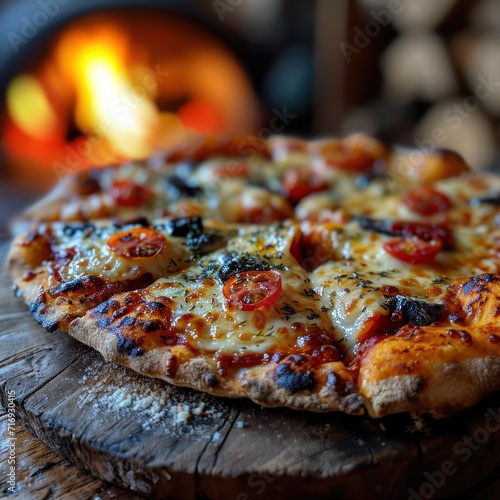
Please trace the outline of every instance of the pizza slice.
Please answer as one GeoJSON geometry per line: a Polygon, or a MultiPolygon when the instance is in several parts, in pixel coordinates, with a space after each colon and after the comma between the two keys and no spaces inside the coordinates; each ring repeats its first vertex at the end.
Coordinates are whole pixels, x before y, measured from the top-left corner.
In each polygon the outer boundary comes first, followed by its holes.
{"type": "MultiPolygon", "coordinates": [[[[376,417],[391,413],[406,412],[421,413],[426,411],[436,417],[449,416],[459,411],[470,407],[488,394],[500,389],[500,326],[497,319],[500,305],[500,274],[483,274],[453,283],[442,299],[442,311],[432,323],[425,322],[421,325],[412,321],[392,335],[386,335],[367,349],[363,349],[358,356],[358,386],[370,414],[376,417]]],[[[408,298],[399,299],[401,307],[408,298]]]]}
{"type": "Polygon", "coordinates": [[[310,275],[313,288],[320,296],[334,327],[342,334],[337,346],[355,380],[369,412],[374,417],[400,412],[430,412],[437,416],[452,413],[465,408],[499,387],[500,352],[497,345],[487,338],[497,330],[493,304],[497,303],[496,290],[500,270],[498,258],[500,230],[492,229],[486,234],[483,227],[459,227],[441,223],[357,217],[345,224],[317,224],[305,234],[307,254],[302,263],[313,271],[310,275]],[[464,301],[464,292],[476,282],[475,292],[464,301]],[[468,325],[468,318],[474,318],[475,323],[468,325]],[[481,284],[490,279],[491,286],[481,284]]]}
{"type": "Polygon", "coordinates": [[[57,222],[39,225],[27,234],[17,237],[13,244],[8,257],[8,266],[18,295],[22,296],[37,320],[49,331],[59,329],[66,332],[70,322],[118,292],[143,288],[159,278],[173,273],[187,266],[201,255],[223,245],[232,229],[220,230],[215,227],[205,227],[199,217],[166,220],[162,219],[150,224],[145,220],[128,223],[115,223],[106,220],[89,223],[67,223],[57,222]]]}
{"type": "Polygon", "coordinates": [[[299,229],[295,224],[276,225],[244,228],[222,248],[200,259],[196,264],[157,281],[145,289],[116,295],[71,323],[70,334],[101,352],[106,359],[128,366],[145,375],[164,379],[175,384],[230,397],[248,397],[261,404],[271,406],[286,406],[317,411],[343,410],[356,415],[363,411],[362,402],[354,387],[351,375],[340,359],[335,345],[337,336],[317,295],[311,288],[310,280],[295,258],[299,229]]]}

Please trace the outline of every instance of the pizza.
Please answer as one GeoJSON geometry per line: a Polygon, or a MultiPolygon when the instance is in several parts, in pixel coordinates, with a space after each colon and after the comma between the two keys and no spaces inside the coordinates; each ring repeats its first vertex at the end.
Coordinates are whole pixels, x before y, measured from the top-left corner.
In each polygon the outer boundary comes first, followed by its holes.
{"type": "Polygon", "coordinates": [[[438,419],[468,408],[500,386],[500,177],[470,169],[460,156],[444,149],[425,153],[386,145],[373,138],[358,134],[341,139],[306,140],[279,136],[264,142],[251,139],[209,140],[187,154],[176,151],[152,159],[77,173],[64,178],[52,192],[21,216],[19,227],[31,226],[15,238],[7,261],[16,294],[24,298],[36,320],[49,331],[61,330],[99,351],[107,360],[122,364],[144,375],[224,397],[246,397],[261,405],[319,412],[339,411],[376,418],[395,413],[428,414],[438,419]]]}

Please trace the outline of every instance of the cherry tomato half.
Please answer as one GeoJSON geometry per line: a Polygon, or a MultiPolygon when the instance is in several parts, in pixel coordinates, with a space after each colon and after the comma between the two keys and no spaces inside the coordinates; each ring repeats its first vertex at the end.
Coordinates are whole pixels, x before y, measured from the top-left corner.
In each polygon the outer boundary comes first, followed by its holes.
{"type": "Polygon", "coordinates": [[[130,230],[115,234],[109,238],[108,245],[114,253],[122,257],[132,259],[150,259],[155,257],[164,250],[167,243],[163,235],[152,229],[140,227],[142,228],[134,228],[130,230]]]}
{"type": "Polygon", "coordinates": [[[425,241],[414,237],[410,238],[398,239],[387,241],[383,246],[384,250],[392,256],[406,263],[419,264],[426,264],[432,262],[442,248],[442,242],[438,240],[425,241]]]}
{"type": "Polygon", "coordinates": [[[121,181],[115,181],[112,183],[110,192],[112,197],[119,206],[126,207],[136,207],[148,202],[153,198],[154,194],[152,190],[148,186],[135,183],[126,179],[121,181]]]}
{"type": "Polygon", "coordinates": [[[421,215],[427,216],[447,211],[450,208],[452,204],[449,197],[429,186],[420,186],[408,190],[402,201],[410,210],[421,215]]]}
{"type": "Polygon", "coordinates": [[[250,174],[250,170],[249,166],[247,162],[237,161],[229,161],[229,162],[215,166],[213,172],[213,176],[220,178],[231,178],[240,177],[247,178],[250,174]]]}
{"type": "Polygon", "coordinates": [[[297,203],[310,194],[326,190],[328,187],[327,181],[317,173],[308,168],[297,168],[286,171],[283,180],[283,194],[293,203],[297,203]]]}
{"type": "Polygon", "coordinates": [[[375,161],[373,157],[367,153],[363,152],[352,152],[343,152],[326,159],[327,163],[331,166],[344,170],[352,170],[361,172],[365,172],[371,169],[375,161]]]}
{"type": "Polygon", "coordinates": [[[234,276],[228,280],[223,289],[223,293],[230,308],[238,309],[247,311],[274,304],[278,299],[282,292],[282,284],[280,274],[276,271],[245,271],[234,276]]]}
{"type": "Polygon", "coordinates": [[[354,134],[347,137],[343,140],[333,139],[314,141],[310,144],[310,149],[312,153],[319,153],[319,157],[327,167],[359,172],[368,172],[372,170],[377,160],[384,160],[387,155],[387,148],[379,141],[361,134],[354,134]]]}
{"type": "Polygon", "coordinates": [[[389,230],[395,235],[405,237],[405,238],[412,237],[428,242],[435,240],[439,240],[441,242],[444,249],[449,250],[454,249],[454,238],[450,229],[446,223],[431,223],[416,221],[394,221],[389,225],[389,230]]]}

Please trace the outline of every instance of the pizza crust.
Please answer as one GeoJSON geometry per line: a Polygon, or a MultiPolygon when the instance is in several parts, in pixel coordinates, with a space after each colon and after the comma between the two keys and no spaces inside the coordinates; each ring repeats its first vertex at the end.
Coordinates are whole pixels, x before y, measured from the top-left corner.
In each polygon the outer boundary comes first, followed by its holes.
{"type": "Polygon", "coordinates": [[[472,406],[489,394],[500,389],[500,356],[489,356],[485,358],[475,358],[462,363],[446,364],[435,368],[434,376],[430,378],[408,375],[396,376],[376,382],[363,382],[361,390],[369,416],[376,418],[389,414],[402,413],[408,413],[417,414],[428,413],[435,418],[449,417],[472,406]]]}
{"type": "Polygon", "coordinates": [[[433,326],[407,328],[405,332],[388,337],[371,348],[363,357],[358,380],[359,387],[369,414],[374,417],[403,412],[418,414],[427,412],[437,418],[448,417],[471,406],[487,395],[500,389],[500,344],[494,344],[489,340],[492,331],[497,331],[496,325],[490,324],[482,327],[463,328],[459,330],[447,327],[433,326]],[[455,332],[463,332],[461,337],[455,332]]]}
{"type": "Polygon", "coordinates": [[[28,231],[35,223],[55,221],[60,219],[60,215],[61,207],[70,202],[71,198],[77,190],[79,174],[72,174],[64,177],[51,191],[13,220],[11,226],[14,235],[18,235],[28,231]]]}
{"type": "Polygon", "coordinates": [[[52,332],[58,329],[67,333],[70,322],[77,317],[81,316],[91,307],[97,306],[103,295],[103,280],[91,277],[85,277],[80,280],[81,290],[75,281],[73,291],[69,290],[65,293],[55,293],[63,284],[55,281],[46,268],[39,265],[28,265],[38,253],[36,247],[25,246],[20,243],[12,247],[7,260],[8,269],[14,283],[16,294],[22,298],[28,306],[36,321],[42,325],[47,331],[52,332]],[[86,280],[91,282],[94,278],[95,282],[92,288],[101,292],[92,300],[89,295],[89,286],[84,284],[86,280]]]}
{"type": "MultiPolygon", "coordinates": [[[[271,407],[286,407],[318,412],[342,411],[354,415],[364,414],[363,399],[355,392],[342,394],[338,394],[333,387],[318,383],[316,392],[308,390],[297,392],[292,392],[277,385],[271,375],[278,365],[274,363],[250,368],[241,368],[225,376],[219,376],[215,363],[210,363],[206,357],[195,355],[188,349],[182,346],[149,350],[139,355],[119,355],[117,334],[98,326],[98,322],[88,314],[75,320],[70,324],[70,335],[100,352],[106,360],[120,364],[146,376],[162,379],[177,386],[187,387],[220,396],[234,398],[246,397],[261,405],[271,407]],[[166,373],[171,365],[173,356],[179,364],[174,376],[167,376],[166,373]]],[[[323,372],[335,373],[339,377],[351,377],[341,362],[336,362],[324,367],[323,372]]],[[[318,371],[314,376],[325,377],[325,373],[318,371]]],[[[350,388],[354,391],[354,384],[350,383],[350,388]]]]}
{"type": "Polygon", "coordinates": [[[41,267],[42,262],[50,253],[50,244],[46,238],[40,236],[34,231],[25,236],[17,238],[13,244],[7,257],[7,269],[13,280],[16,295],[21,296],[30,309],[36,320],[49,331],[55,331],[67,314],[63,308],[55,307],[48,311],[43,308],[43,301],[44,291],[51,280],[47,269],[41,267]]]}
{"type": "Polygon", "coordinates": [[[72,279],[61,278],[54,271],[52,267],[53,262],[52,258],[53,244],[45,233],[45,226],[41,225],[38,229],[34,229],[26,235],[21,235],[17,237],[12,246],[7,257],[7,269],[13,280],[16,294],[22,297],[36,320],[47,330],[51,332],[58,329],[67,333],[70,321],[84,315],[86,311],[95,307],[115,294],[130,289],[141,288],[150,284],[152,279],[149,274],[144,274],[133,280],[111,282],[99,276],[88,274],[72,279]]]}
{"type": "Polygon", "coordinates": [[[450,150],[444,149],[438,149],[425,153],[419,150],[408,148],[398,148],[393,153],[390,164],[390,170],[398,182],[402,182],[410,184],[421,183],[430,183],[438,180],[460,175],[461,174],[470,171],[470,167],[460,155],[450,150]]]}

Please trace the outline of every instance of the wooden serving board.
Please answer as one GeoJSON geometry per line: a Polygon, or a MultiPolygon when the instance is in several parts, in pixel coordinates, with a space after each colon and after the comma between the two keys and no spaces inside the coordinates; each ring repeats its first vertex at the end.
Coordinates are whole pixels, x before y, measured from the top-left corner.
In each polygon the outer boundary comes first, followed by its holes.
{"type": "MultiPolygon", "coordinates": [[[[462,498],[494,498],[500,491],[500,394],[493,395],[471,410],[449,421],[427,424],[422,432],[415,432],[415,425],[404,417],[393,417],[377,421],[364,417],[351,417],[341,414],[314,414],[283,409],[265,409],[246,401],[217,398],[142,377],[127,369],[105,362],[99,354],[61,333],[49,334],[34,321],[22,301],[13,297],[8,276],[4,272],[0,278],[0,399],[5,414],[8,391],[15,391],[16,417],[19,423],[60,455],[96,477],[146,496],[165,498],[257,499],[330,498],[434,498],[458,495],[462,498]]],[[[5,256],[7,244],[0,246],[2,262],[5,256]]]]}

